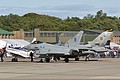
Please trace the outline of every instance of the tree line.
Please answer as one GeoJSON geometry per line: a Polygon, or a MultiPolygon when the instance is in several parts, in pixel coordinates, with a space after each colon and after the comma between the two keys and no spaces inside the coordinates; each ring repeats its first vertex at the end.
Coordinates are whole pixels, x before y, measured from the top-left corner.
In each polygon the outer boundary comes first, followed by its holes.
{"type": "Polygon", "coordinates": [[[82,19],[78,17],[67,17],[66,19],[62,19],[57,17],[47,15],[43,15],[34,13],[28,13],[22,16],[20,16],[15,14],[3,15],[5,16],[1,15],[0,18],[0,28],[5,29],[3,30],[13,31],[23,29],[26,31],[30,31],[36,29],[34,28],[38,28],[43,31],[72,31],[87,30],[91,30],[89,29],[96,30],[105,30],[113,28],[111,29],[116,30],[120,30],[120,17],[112,16],[108,16],[106,12],[105,14],[102,10],[99,10],[95,15],[89,14],[85,16],[82,19]]]}

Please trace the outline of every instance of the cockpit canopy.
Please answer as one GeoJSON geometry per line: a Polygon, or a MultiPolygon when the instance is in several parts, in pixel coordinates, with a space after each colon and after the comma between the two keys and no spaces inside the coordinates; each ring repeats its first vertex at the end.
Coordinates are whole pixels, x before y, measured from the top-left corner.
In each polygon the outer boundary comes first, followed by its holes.
{"type": "Polygon", "coordinates": [[[40,44],[44,42],[41,41],[35,41],[31,44],[40,44]]]}

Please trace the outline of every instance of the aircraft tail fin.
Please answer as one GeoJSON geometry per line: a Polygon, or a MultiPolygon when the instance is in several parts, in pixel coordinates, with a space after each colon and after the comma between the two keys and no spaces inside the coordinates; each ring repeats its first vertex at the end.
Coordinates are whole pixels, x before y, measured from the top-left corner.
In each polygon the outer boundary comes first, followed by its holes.
{"type": "Polygon", "coordinates": [[[105,45],[109,39],[111,35],[113,32],[109,32],[105,31],[106,32],[103,32],[96,38],[92,41],[91,42],[87,42],[92,46],[90,47],[93,47],[97,45],[101,47],[105,46],[105,45]]]}
{"type": "Polygon", "coordinates": [[[65,46],[69,47],[70,48],[74,48],[78,46],[79,45],[82,38],[82,36],[84,32],[82,31],[81,31],[72,39],[68,40],[65,44],[65,46]]]}
{"type": "Polygon", "coordinates": [[[60,34],[58,33],[56,33],[56,45],[61,45],[60,36],[60,34]]]}

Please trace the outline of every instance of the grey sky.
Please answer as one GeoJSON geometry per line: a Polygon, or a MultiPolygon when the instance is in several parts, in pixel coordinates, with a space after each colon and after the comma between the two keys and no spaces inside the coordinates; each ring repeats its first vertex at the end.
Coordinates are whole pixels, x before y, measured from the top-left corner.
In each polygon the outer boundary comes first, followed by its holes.
{"type": "Polygon", "coordinates": [[[66,18],[68,16],[75,16],[82,17],[87,15],[88,14],[95,14],[97,11],[102,10],[108,14],[108,15],[115,16],[119,16],[120,14],[120,4],[119,6],[120,0],[1,0],[0,3],[0,15],[6,15],[11,13],[21,15],[23,15],[29,12],[32,12],[40,14],[44,14],[58,17],[62,18],[66,18]]]}

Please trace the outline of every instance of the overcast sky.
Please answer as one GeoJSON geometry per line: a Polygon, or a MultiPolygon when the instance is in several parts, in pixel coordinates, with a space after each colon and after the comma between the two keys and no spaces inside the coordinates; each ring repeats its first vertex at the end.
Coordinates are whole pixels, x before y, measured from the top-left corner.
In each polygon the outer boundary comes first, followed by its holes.
{"type": "Polygon", "coordinates": [[[0,3],[0,15],[7,15],[11,13],[20,15],[24,15],[24,14],[32,12],[40,14],[44,14],[58,17],[62,18],[66,18],[68,16],[72,17],[73,16],[81,17],[82,19],[82,17],[88,15],[86,14],[91,14],[95,15],[96,12],[100,10],[102,10],[106,13],[111,16],[116,16],[120,17],[120,0],[1,0],[0,3]]]}

